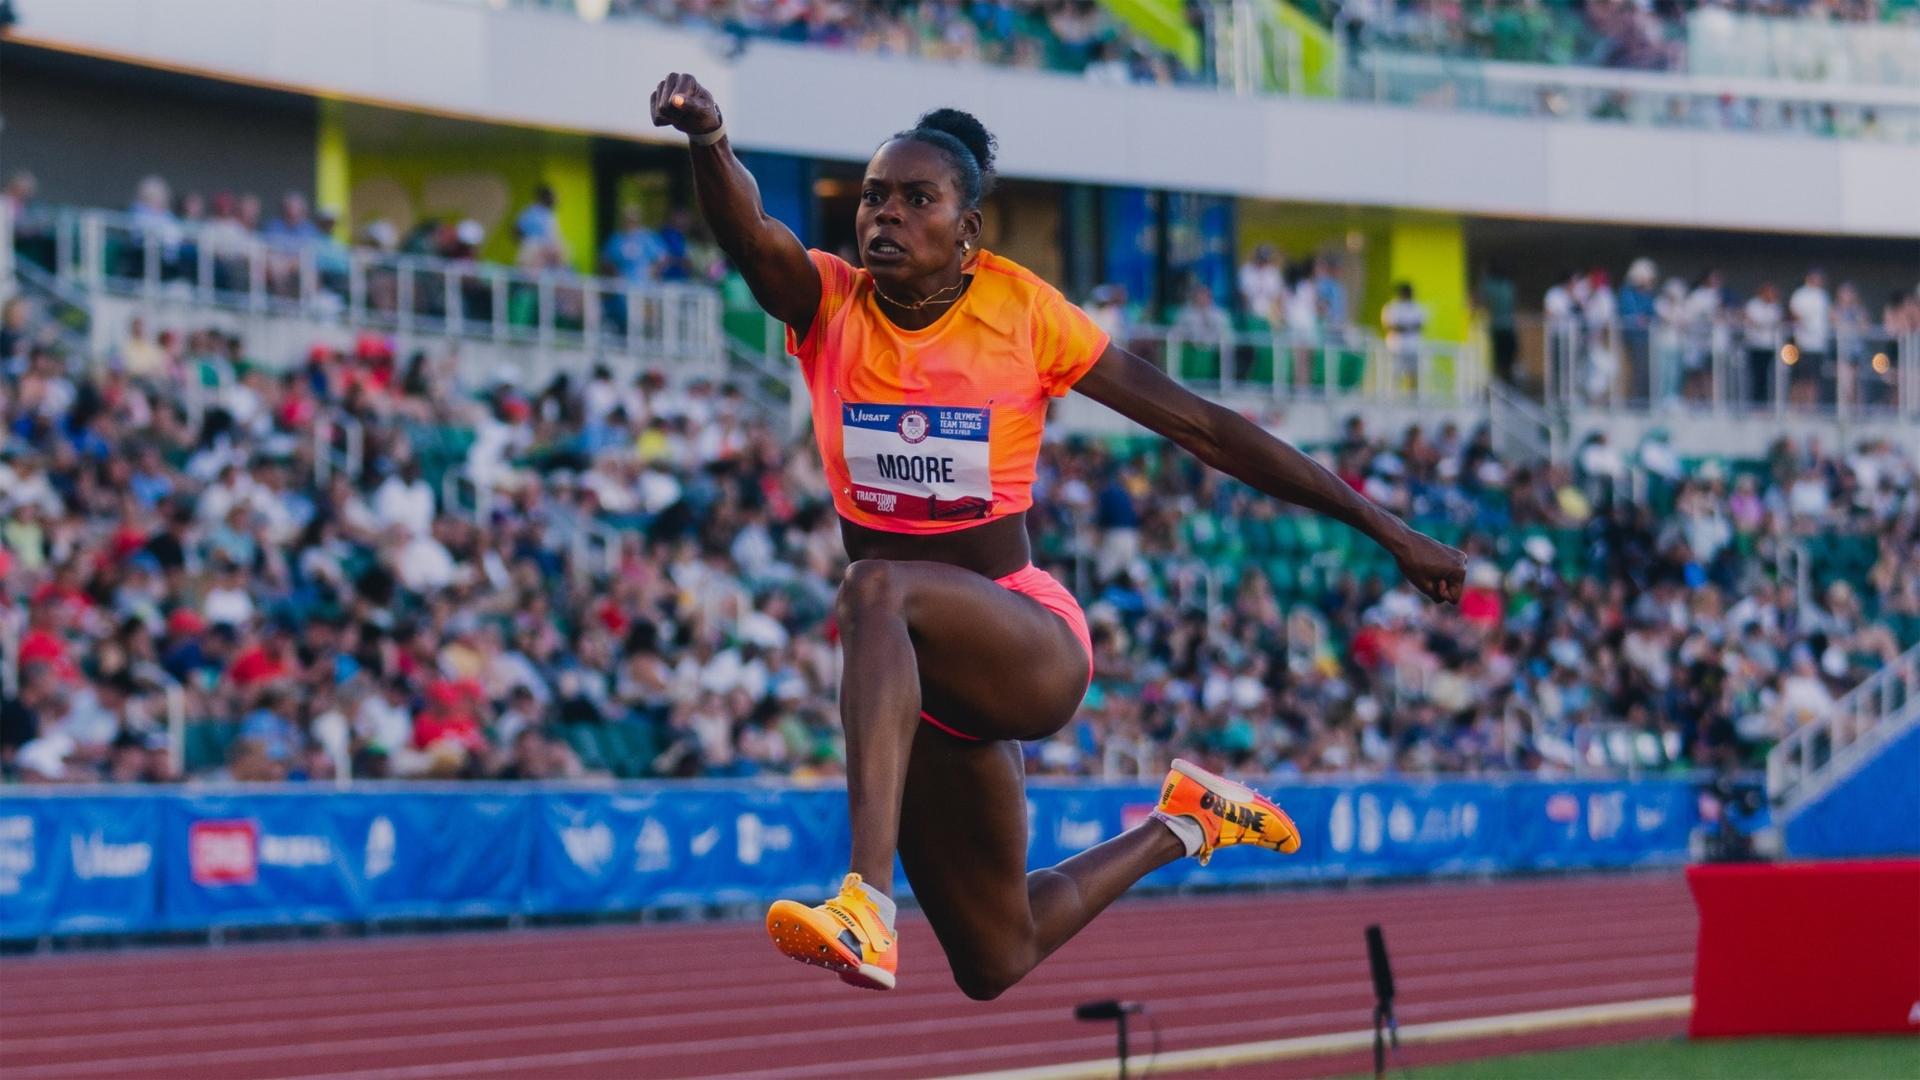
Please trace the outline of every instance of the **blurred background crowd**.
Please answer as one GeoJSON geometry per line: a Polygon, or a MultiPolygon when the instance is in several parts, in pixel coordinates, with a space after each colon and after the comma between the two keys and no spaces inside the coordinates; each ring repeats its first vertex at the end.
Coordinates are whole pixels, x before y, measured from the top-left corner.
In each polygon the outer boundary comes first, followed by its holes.
{"type": "MultiPolygon", "coordinates": [[[[109,356],[78,353],[32,302],[16,297],[0,319],[6,441],[0,445],[0,576],[6,584],[7,695],[0,707],[0,767],[14,780],[151,782],[191,776],[260,780],[360,777],[833,776],[840,768],[832,598],[843,557],[809,438],[786,443],[733,386],[646,370],[524,385],[510,370],[474,377],[451,351],[402,356],[376,334],[291,357],[253,357],[246,342],[211,328],[132,328],[109,356]]],[[[1153,440],[1059,440],[1044,449],[1032,527],[1037,556],[1088,605],[1097,654],[1095,682],[1075,723],[1027,753],[1037,774],[1154,775],[1174,753],[1248,770],[1308,773],[1571,772],[1746,762],[1920,637],[1920,504],[1912,457],[1884,441],[1841,447],[1781,440],[1764,461],[1679,461],[1658,439],[1627,449],[1593,437],[1567,469],[1502,462],[1484,430],[1372,431],[1356,416],[1337,443],[1309,448],[1357,489],[1471,554],[1470,590],[1458,610],[1423,604],[1364,538],[1260,498],[1153,440]]]]}

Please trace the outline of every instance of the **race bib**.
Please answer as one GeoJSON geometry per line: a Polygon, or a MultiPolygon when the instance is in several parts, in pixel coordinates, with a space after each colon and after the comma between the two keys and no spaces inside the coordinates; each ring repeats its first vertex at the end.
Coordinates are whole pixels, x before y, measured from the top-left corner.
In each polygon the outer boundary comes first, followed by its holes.
{"type": "Polygon", "coordinates": [[[842,405],[842,450],[850,478],[854,505],[871,513],[914,520],[959,520],[989,516],[992,504],[991,462],[989,445],[990,407],[966,408],[931,405],[891,405],[851,403],[842,405]]]}

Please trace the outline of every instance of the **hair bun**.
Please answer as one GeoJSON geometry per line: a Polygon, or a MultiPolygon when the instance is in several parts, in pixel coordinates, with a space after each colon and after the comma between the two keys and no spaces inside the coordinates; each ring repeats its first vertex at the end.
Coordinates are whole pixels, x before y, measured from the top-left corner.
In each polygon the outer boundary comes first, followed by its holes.
{"type": "Polygon", "coordinates": [[[919,118],[916,126],[923,129],[941,131],[954,137],[972,154],[983,175],[990,175],[994,168],[995,138],[976,117],[967,112],[952,108],[939,108],[926,113],[919,118]]]}

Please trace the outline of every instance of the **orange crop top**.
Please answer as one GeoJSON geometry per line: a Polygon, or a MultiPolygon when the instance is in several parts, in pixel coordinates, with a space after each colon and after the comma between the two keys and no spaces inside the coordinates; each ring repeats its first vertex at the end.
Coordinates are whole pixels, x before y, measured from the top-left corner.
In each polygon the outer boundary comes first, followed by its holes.
{"type": "Polygon", "coordinates": [[[974,281],[959,301],[923,330],[906,330],[889,321],[877,305],[870,274],[829,253],[811,250],[809,256],[821,278],[821,301],[804,341],[788,329],[787,348],[799,361],[811,396],[814,431],[838,513],[857,524],[891,532],[936,533],[961,530],[1030,507],[1048,397],[1063,395],[1092,367],[1108,346],[1107,334],[1056,289],[1013,261],[980,250],[968,266],[974,281]]]}

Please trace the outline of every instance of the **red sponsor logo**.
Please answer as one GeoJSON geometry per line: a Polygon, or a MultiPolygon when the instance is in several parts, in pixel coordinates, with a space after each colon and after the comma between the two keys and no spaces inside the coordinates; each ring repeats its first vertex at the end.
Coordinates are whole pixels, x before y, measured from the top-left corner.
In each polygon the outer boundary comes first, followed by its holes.
{"type": "Polygon", "coordinates": [[[250,819],[212,820],[196,822],[189,829],[189,852],[191,877],[196,884],[210,886],[254,884],[258,873],[258,824],[250,819]]]}
{"type": "Polygon", "coordinates": [[[1147,820],[1155,808],[1154,804],[1139,803],[1141,804],[1124,804],[1122,810],[1122,831],[1129,830],[1141,824],[1147,820]]]}
{"type": "Polygon", "coordinates": [[[1544,808],[1548,819],[1557,823],[1570,823],[1578,819],[1580,810],[1580,802],[1576,795],[1562,792],[1550,796],[1544,808]]]}

